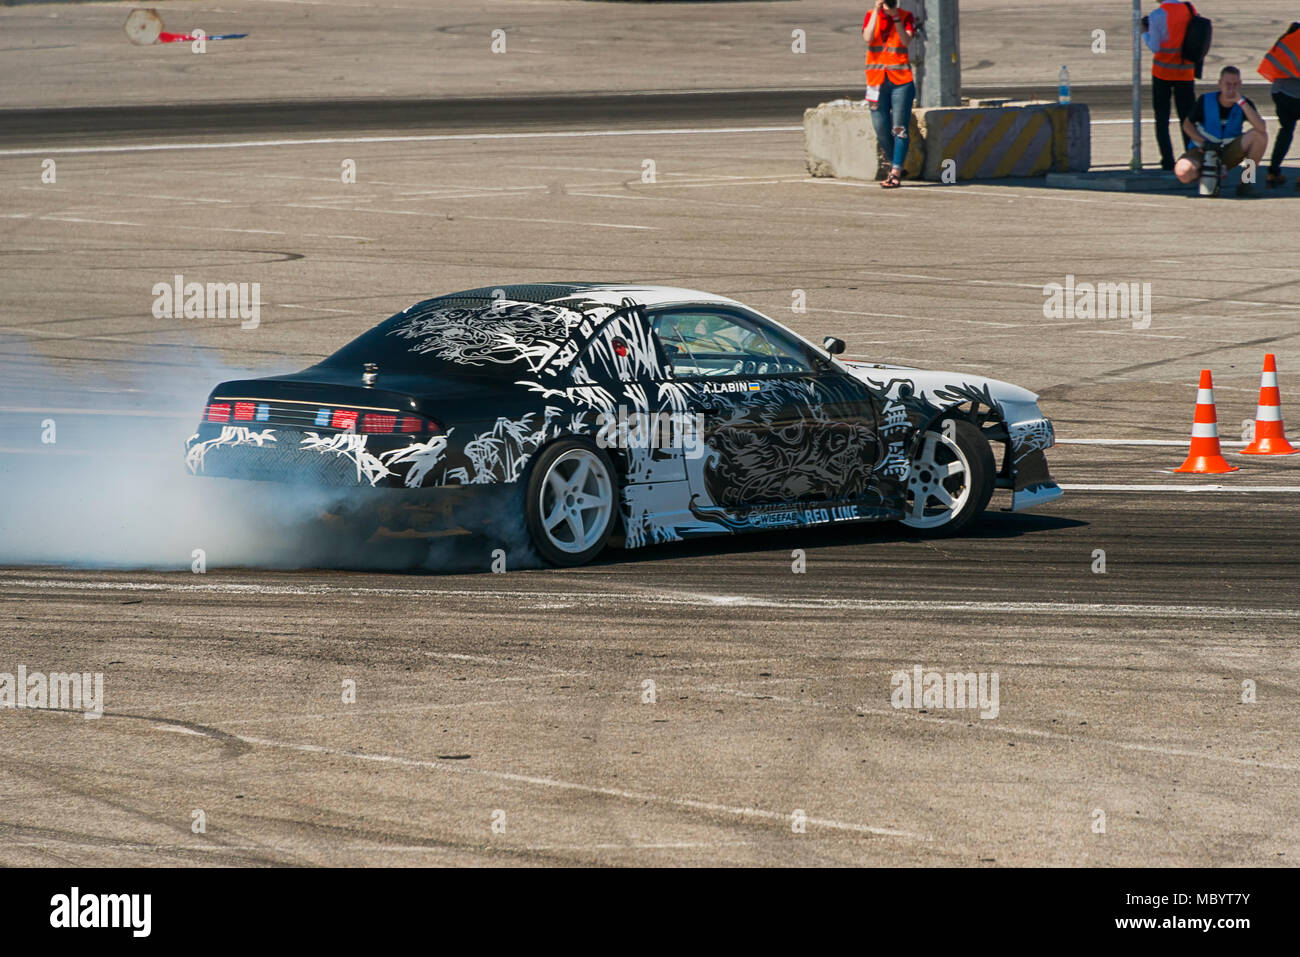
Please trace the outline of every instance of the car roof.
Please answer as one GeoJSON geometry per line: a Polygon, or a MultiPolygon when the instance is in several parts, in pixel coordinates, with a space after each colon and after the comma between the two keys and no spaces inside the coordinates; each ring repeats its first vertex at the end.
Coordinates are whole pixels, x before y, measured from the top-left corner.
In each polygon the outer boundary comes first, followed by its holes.
{"type": "Polygon", "coordinates": [[[498,297],[517,302],[557,304],[576,299],[617,306],[627,299],[648,307],[677,303],[703,303],[741,306],[737,301],[718,295],[697,290],[663,285],[635,283],[612,283],[568,282],[561,283],[512,284],[482,287],[441,296],[432,301],[477,299],[490,300],[498,297]]]}

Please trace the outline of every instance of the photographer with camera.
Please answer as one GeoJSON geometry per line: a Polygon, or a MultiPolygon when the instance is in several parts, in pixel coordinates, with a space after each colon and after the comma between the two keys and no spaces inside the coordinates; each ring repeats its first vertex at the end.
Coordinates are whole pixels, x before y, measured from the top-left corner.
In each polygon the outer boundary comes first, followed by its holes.
{"type": "MultiPolygon", "coordinates": [[[[1191,115],[1183,122],[1183,131],[1192,144],[1175,166],[1175,174],[1181,182],[1191,184],[1204,176],[1216,178],[1211,188],[1201,190],[1205,195],[1218,195],[1219,166],[1226,171],[1249,159],[1259,168],[1269,142],[1266,125],[1252,101],[1241,95],[1241,74],[1236,66],[1225,66],[1221,72],[1217,92],[1205,94],[1197,100],[1191,115]],[[1217,152],[1217,161],[1203,171],[1207,153],[1217,152]],[[1251,130],[1244,131],[1244,123],[1250,123],[1251,130]]],[[[1238,197],[1254,196],[1257,192],[1252,184],[1244,181],[1237,188],[1238,197]]]]}
{"type": "Polygon", "coordinates": [[[909,45],[916,31],[913,14],[898,9],[898,0],[875,0],[873,7],[863,21],[863,39],[867,43],[866,66],[867,95],[879,150],[892,160],[892,166],[881,184],[882,188],[899,188],[909,145],[910,118],[915,95],[915,85],[909,58],[909,45]]]}

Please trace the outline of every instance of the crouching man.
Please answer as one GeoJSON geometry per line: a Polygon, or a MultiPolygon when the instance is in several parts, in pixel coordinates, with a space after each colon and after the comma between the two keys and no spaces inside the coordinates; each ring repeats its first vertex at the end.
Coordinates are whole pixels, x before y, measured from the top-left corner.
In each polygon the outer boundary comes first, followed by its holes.
{"type": "MultiPolygon", "coordinates": [[[[1241,94],[1241,72],[1234,66],[1225,66],[1221,72],[1217,92],[1205,94],[1199,97],[1192,113],[1183,121],[1183,130],[1191,142],[1190,148],[1176,163],[1174,173],[1181,182],[1190,184],[1200,179],[1206,139],[1217,145],[1220,162],[1226,171],[1249,159],[1257,170],[1269,143],[1266,125],[1252,101],[1241,94]],[[1247,122],[1252,129],[1243,129],[1247,122]]],[[[1244,181],[1237,187],[1237,196],[1256,196],[1254,185],[1244,181]]]]}

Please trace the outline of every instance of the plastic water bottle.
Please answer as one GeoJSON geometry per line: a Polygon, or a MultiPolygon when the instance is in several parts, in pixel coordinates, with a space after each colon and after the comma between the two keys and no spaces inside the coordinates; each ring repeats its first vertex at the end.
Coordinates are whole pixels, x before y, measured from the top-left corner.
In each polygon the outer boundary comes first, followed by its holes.
{"type": "Polygon", "coordinates": [[[1071,101],[1071,93],[1069,73],[1067,65],[1063,65],[1059,73],[1058,80],[1058,103],[1063,104],[1069,104],[1071,101]]]}

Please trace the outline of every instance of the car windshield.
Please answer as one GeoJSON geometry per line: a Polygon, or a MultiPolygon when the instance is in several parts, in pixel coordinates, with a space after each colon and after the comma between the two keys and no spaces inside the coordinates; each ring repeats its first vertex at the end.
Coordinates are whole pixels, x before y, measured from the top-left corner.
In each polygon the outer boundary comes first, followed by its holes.
{"type": "Polygon", "coordinates": [[[562,305],[483,297],[451,297],[424,301],[400,312],[354,340],[322,362],[322,366],[355,368],[371,361],[388,373],[434,373],[510,377],[566,366],[572,359],[572,332],[588,320],[581,312],[562,305]]]}

